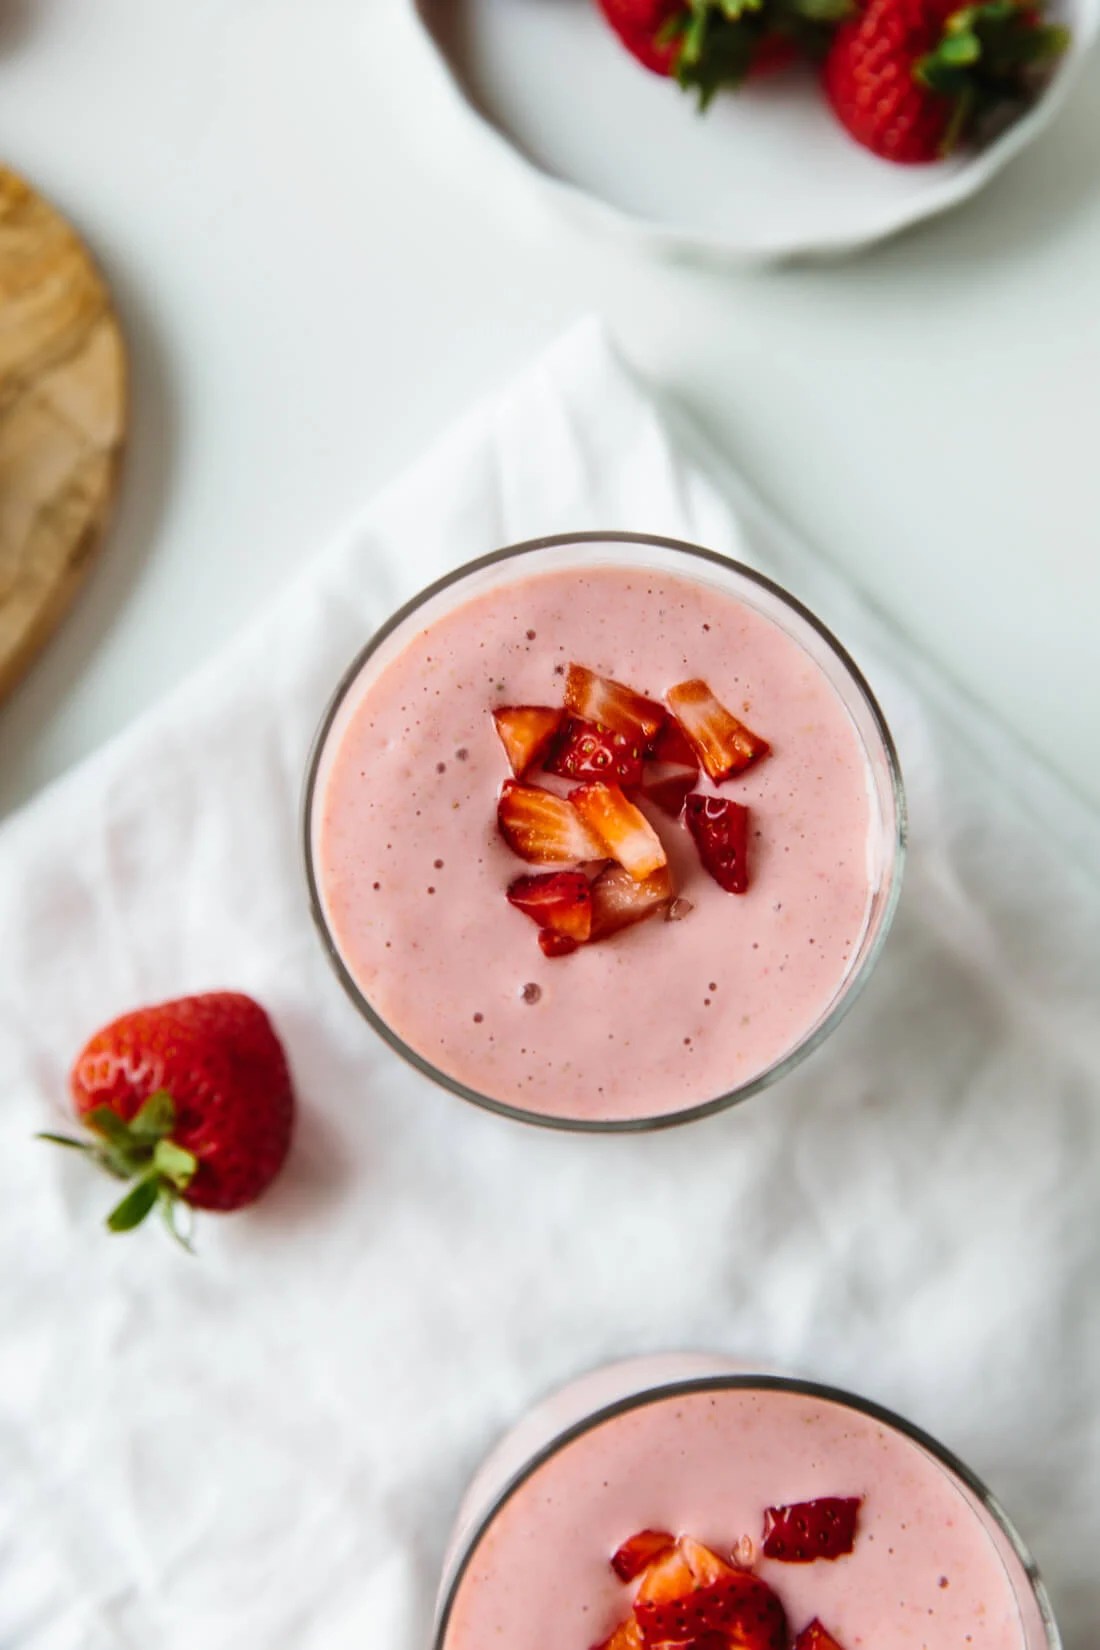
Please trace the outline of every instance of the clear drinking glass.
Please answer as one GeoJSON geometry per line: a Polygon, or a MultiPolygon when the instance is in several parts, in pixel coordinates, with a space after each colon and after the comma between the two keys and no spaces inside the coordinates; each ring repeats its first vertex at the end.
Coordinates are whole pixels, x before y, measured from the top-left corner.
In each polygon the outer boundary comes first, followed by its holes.
{"type": "Polygon", "coordinates": [[[905,800],[898,759],[886,722],[868,684],[841,644],[807,608],[764,575],[714,552],[672,539],[615,532],[593,532],[531,541],[495,552],[461,567],[419,593],[380,628],[345,671],[322,718],[308,762],[304,798],[304,849],[309,896],[314,920],[334,970],[354,1004],[379,1035],[418,1071],[466,1100],[518,1120],[584,1132],[647,1130],[706,1116],[750,1097],[794,1068],[831,1033],[863,987],[884,943],[899,897],[906,838],[905,800]],[[364,695],[415,636],[475,596],[534,574],[595,567],[654,570],[689,578],[731,596],[770,619],[808,654],[834,689],[855,727],[866,761],[872,820],[869,860],[870,901],[864,931],[830,1003],[781,1058],[749,1079],[693,1105],[654,1116],[608,1119],[549,1116],[478,1091],[434,1064],[424,1051],[410,1046],[384,1019],[350,971],[329,921],[317,850],[324,795],[334,756],[364,695]]]}
{"type": "MultiPolygon", "coordinates": [[[[476,1568],[499,1515],[508,1502],[532,1482],[547,1463],[630,1411],[698,1394],[718,1394],[732,1390],[794,1394],[842,1407],[895,1433],[944,1473],[988,1539],[1002,1566],[1019,1615],[1020,1650],[1062,1650],[1062,1642],[1038,1568],[994,1495],[958,1458],[937,1441],[895,1413],[852,1394],[826,1385],[756,1372],[737,1360],[713,1354],[673,1354],[628,1360],[596,1370],[552,1394],[524,1416],[495,1447],[475,1475],[460,1506],[445,1557],[435,1616],[434,1650],[449,1650],[448,1625],[465,1576],[476,1568]]],[[[493,1564],[492,1551],[479,1565],[482,1574],[493,1564]]],[[[737,1460],[730,1460],[731,1479],[737,1470],[737,1460]]]]}

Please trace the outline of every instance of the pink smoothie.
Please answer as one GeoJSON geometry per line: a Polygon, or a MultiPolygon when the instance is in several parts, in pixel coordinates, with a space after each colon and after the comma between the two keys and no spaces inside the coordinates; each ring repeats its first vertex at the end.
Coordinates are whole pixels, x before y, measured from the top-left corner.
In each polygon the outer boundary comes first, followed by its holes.
{"type": "Polygon", "coordinates": [[[759,1559],[755,1570],[781,1597],[793,1636],[815,1617],[849,1650],[1026,1650],[1017,1594],[982,1518],[947,1471],[906,1436],[862,1412],[801,1392],[730,1388],[679,1395],[646,1403],[588,1430],[540,1466],[496,1513],[461,1577],[442,1642],[443,1650],[587,1650],[604,1639],[628,1612],[633,1592],[613,1575],[607,1560],[626,1537],[646,1527],[691,1534],[725,1558],[742,1534],[760,1542],[763,1508],[826,1496],[863,1496],[854,1550],[834,1560],[799,1565],[759,1559]]]}
{"type": "Polygon", "coordinates": [[[835,690],[802,647],[770,619],[711,585],[663,572],[605,567],[542,573],[468,599],[421,631],[365,686],[353,685],[334,749],[326,755],[314,840],[316,874],[328,925],[349,972],[379,1016],[422,1058],[479,1093],[540,1115],[623,1121],[686,1109],[738,1088],[777,1062],[821,1020],[840,989],[868,922],[874,852],[868,767],[857,731],[835,690]],[[666,845],[680,894],[694,907],[683,921],[654,920],[559,959],[543,958],[533,923],[504,900],[508,883],[526,870],[496,833],[496,798],[509,770],[490,715],[496,705],[562,703],[565,668],[574,660],[659,699],[676,682],[703,676],[726,705],[772,745],[774,753],[720,790],[750,807],[750,890],[728,895],[704,873],[686,828],[647,808],[666,845]]]}

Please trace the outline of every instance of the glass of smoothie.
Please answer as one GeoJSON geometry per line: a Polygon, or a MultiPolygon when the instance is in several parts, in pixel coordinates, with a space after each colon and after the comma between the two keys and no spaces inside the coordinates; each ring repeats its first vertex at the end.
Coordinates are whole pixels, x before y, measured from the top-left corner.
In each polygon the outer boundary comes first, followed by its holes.
{"type": "Polygon", "coordinates": [[[881,712],[855,664],[819,620],[767,578],[718,554],[673,540],[595,532],[522,544],[466,565],[424,591],[380,629],[346,671],[322,720],[308,767],[304,814],[307,873],[314,919],[340,979],[366,1019],[414,1067],[464,1098],[519,1119],[574,1129],[633,1130],[696,1118],[745,1098],[788,1071],[824,1039],[853,1000],[881,949],[898,897],[906,824],[897,757],[881,712]]]}
{"type": "Polygon", "coordinates": [[[652,1650],[672,1644],[679,1650],[1060,1650],[1059,1634],[1036,1566],[992,1494],[951,1452],[895,1414],[845,1392],[804,1381],[746,1373],[728,1360],[694,1356],[632,1361],[594,1373],[553,1396],[522,1421],[485,1462],[462,1505],[445,1562],[436,1618],[434,1650],[652,1650]]]}

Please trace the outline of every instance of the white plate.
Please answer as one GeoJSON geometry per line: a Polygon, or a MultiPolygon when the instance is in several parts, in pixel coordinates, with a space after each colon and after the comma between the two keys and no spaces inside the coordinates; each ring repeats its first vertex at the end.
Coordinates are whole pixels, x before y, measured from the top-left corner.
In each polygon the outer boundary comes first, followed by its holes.
{"type": "Polygon", "coordinates": [[[501,144],[574,217],[669,251],[747,263],[853,250],[936,213],[971,195],[1032,139],[1058,108],[1100,23],[1100,0],[1063,0],[1062,12],[1073,30],[1073,42],[1051,85],[1032,110],[984,151],[923,168],[900,167],[878,160],[851,141],[833,119],[809,71],[778,77],[716,100],[704,118],[672,84],[644,70],[623,50],[590,0],[414,0],[414,9],[467,107],[497,146],[501,144]]]}

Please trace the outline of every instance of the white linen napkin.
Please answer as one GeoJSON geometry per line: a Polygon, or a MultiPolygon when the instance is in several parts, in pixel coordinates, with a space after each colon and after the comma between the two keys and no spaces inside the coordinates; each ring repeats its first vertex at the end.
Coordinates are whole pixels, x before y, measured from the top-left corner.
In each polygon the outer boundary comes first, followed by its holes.
{"type": "Polygon", "coordinates": [[[602,1361],[649,1350],[713,1348],[841,1384],[896,1407],[957,1450],[999,1492],[1044,1566],[1071,1650],[1091,1650],[1100,1613],[1096,1496],[1100,1478],[1100,1057],[1095,824],[1044,771],[952,694],[669,413],[660,414],[587,322],[381,496],[222,657],[0,829],[0,1646],[27,1650],[283,1650],[415,1650],[427,1642],[442,1547],[464,1482],[496,1435],[547,1389],[602,1361]],[[378,1041],[344,998],[311,930],[300,860],[299,791],[310,736],[339,672],[388,610],[447,567],[496,546],[556,530],[616,527],[677,535],[733,553],[779,578],[839,632],[878,689],[899,742],[911,796],[912,850],[900,915],[872,983],[838,1033],[788,1081],[720,1118],[654,1136],[592,1139],[537,1131],[484,1114],[424,1082],[378,1041]],[[198,1260],[178,1252],[157,1228],[123,1240],[100,1230],[111,1187],[30,1137],[64,1118],[67,1064],[90,1031],[126,1007],[215,986],[251,991],[268,1007],[288,1047],[301,1099],[299,1131],[285,1176],[252,1213],[200,1221],[198,1260]]]}

